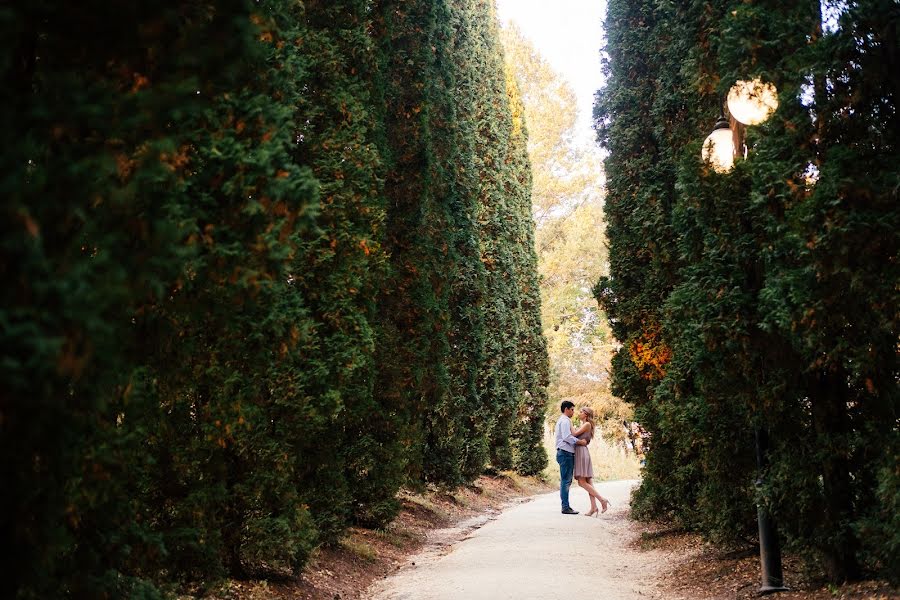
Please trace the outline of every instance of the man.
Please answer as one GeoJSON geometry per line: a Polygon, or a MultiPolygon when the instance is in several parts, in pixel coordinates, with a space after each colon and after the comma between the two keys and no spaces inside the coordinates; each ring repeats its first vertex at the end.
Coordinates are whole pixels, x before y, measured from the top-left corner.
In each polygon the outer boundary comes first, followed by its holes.
{"type": "Polygon", "coordinates": [[[576,445],[587,445],[587,441],[575,438],[572,434],[572,428],[571,419],[574,414],[575,404],[569,401],[563,401],[561,405],[562,416],[558,420],[555,430],[556,438],[557,460],[560,467],[560,494],[562,506],[562,514],[579,514],[574,510],[569,506],[569,488],[572,481],[574,470],[574,454],[576,445]]]}

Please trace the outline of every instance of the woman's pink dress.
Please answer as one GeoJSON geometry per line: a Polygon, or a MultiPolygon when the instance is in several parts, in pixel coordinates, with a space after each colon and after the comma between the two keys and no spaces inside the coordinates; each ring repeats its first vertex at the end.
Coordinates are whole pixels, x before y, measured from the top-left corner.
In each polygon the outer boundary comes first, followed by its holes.
{"type": "MultiPolygon", "coordinates": [[[[589,452],[587,446],[577,445],[575,447],[574,470],[574,477],[580,477],[591,478],[594,476],[592,468],[592,464],[589,452]]],[[[589,442],[592,440],[592,429],[590,429],[578,436],[578,439],[583,439],[589,442]]]]}

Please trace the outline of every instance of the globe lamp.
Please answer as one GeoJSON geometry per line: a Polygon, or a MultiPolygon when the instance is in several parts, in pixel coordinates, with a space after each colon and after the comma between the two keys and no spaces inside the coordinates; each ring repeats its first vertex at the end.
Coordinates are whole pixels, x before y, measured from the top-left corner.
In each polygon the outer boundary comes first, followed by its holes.
{"type": "Polygon", "coordinates": [[[705,140],[703,146],[701,154],[703,160],[709,163],[716,173],[726,173],[732,170],[734,166],[734,158],[735,150],[733,134],[730,128],[729,123],[723,116],[716,123],[713,130],[705,140]]]}
{"type": "Polygon", "coordinates": [[[778,106],[777,91],[774,85],[756,78],[750,81],[740,80],[732,86],[727,95],[727,102],[728,110],[735,119],[745,125],[757,125],[764,122],[774,113],[778,106]]]}

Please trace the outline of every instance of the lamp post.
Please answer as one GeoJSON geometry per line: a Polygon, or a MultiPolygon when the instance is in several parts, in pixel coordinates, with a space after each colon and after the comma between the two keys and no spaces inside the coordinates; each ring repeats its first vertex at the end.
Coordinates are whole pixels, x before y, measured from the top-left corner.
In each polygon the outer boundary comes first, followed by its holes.
{"type": "MultiPolygon", "coordinates": [[[[725,118],[723,108],[712,131],[705,140],[701,156],[717,173],[727,173],[733,169],[735,156],[740,152],[747,156],[743,138],[744,126],[757,125],[767,120],[778,107],[777,90],[773,84],[762,82],[759,78],[749,81],[739,81],[729,90],[726,102],[733,122],[725,118]]],[[[762,595],[789,590],[784,585],[779,541],[774,521],[762,502],[757,502],[757,515],[760,547],[761,585],[759,591],[762,595]]],[[[765,485],[764,472],[768,465],[768,434],[765,428],[758,426],[755,430],[755,442],[757,465],[757,475],[755,485],[759,494],[765,485]]]]}
{"type": "MultiPolygon", "coordinates": [[[[760,549],[761,585],[759,591],[762,595],[789,590],[784,586],[780,548],[776,526],[767,509],[762,502],[757,502],[757,514],[760,549]]],[[[758,470],[755,485],[759,493],[765,483],[763,474],[768,464],[768,432],[760,426],[755,429],[755,438],[757,465],[758,470]]]]}

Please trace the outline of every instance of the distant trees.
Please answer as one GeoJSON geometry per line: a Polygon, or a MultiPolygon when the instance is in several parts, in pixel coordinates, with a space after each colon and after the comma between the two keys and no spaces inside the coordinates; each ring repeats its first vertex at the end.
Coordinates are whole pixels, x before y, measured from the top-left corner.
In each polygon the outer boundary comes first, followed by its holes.
{"type": "Polygon", "coordinates": [[[540,260],[542,321],[552,367],[548,392],[551,415],[557,415],[560,400],[594,406],[607,434],[621,435],[621,419],[631,417],[631,408],[611,393],[608,372],[615,345],[608,323],[590,291],[597,278],[608,271],[607,252],[604,244],[597,244],[605,235],[603,204],[604,177],[599,149],[588,139],[578,139],[576,96],[569,83],[556,72],[514,24],[507,24],[501,31],[507,65],[512,77],[520,83],[522,103],[529,118],[528,151],[534,173],[533,210],[537,222],[536,245],[540,260]]]}
{"type": "Polygon", "coordinates": [[[595,112],[601,141],[608,147],[610,271],[595,290],[623,347],[614,360],[614,390],[635,405],[638,418],[653,434],[653,444],[635,506],[644,515],[672,513],[682,522],[708,534],[736,539],[754,532],[754,502],[769,506],[787,543],[819,563],[833,582],[856,577],[866,568],[896,575],[898,560],[896,531],[898,432],[897,296],[898,208],[897,86],[886,65],[896,65],[898,12],[890,2],[755,4],[720,2],[699,6],[611,1],[607,20],[609,85],[599,96],[595,112]],[[778,86],[780,107],[767,124],[747,130],[748,157],[727,174],[717,174],[699,160],[700,147],[732,82],[758,76],[778,86]],[[755,491],[754,428],[770,433],[771,445],[766,487],[755,491]]]}
{"type": "Polygon", "coordinates": [[[541,332],[525,126],[515,87],[503,67],[492,3],[485,0],[419,1],[244,2],[125,8],[99,0],[72,9],[41,1],[0,10],[3,138],[0,322],[0,460],[4,485],[0,534],[16,555],[3,565],[0,589],[9,597],[160,597],[182,582],[205,583],[223,576],[296,574],[316,545],[334,541],[349,524],[384,526],[397,512],[396,490],[405,483],[461,484],[494,467],[535,474],[547,462],[540,440],[546,382],[546,351],[541,332]]]}

